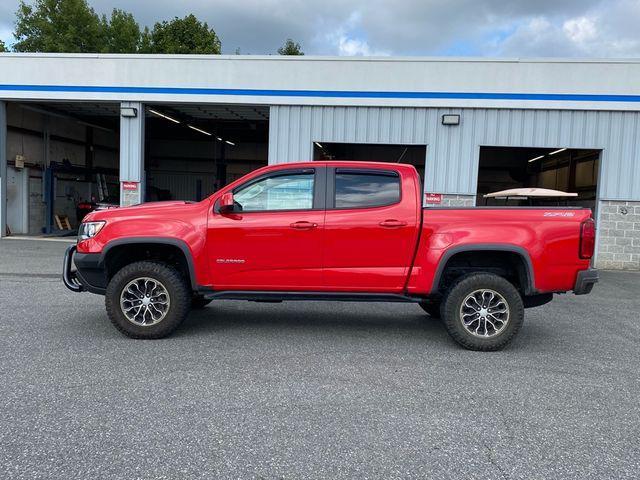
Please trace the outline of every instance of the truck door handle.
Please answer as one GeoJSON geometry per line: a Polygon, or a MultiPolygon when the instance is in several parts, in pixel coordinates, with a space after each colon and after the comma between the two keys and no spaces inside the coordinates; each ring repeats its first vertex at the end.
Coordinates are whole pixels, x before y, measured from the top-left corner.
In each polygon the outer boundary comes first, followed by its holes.
{"type": "Polygon", "coordinates": [[[389,220],[382,221],[378,224],[381,226],[387,228],[393,228],[402,227],[407,225],[407,222],[395,220],[396,219],[387,219],[389,220]]]}
{"type": "Polygon", "coordinates": [[[303,230],[304,229],[309,229],[316,228],[318,223],[314,223],[306,221],[299,221],[290,224],[290,227],[295,229],[299,229],[303,230]]]}

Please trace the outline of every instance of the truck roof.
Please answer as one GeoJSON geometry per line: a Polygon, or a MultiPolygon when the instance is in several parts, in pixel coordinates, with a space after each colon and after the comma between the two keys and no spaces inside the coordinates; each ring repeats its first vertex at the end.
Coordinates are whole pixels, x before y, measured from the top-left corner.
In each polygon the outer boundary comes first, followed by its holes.
{"type": "Polygon", "coordinates": [[[377,161],[342,160],[319,160],[317,161],[310,161],[287,163],[274,165],[270,165],[270,167],[274,167],[291,168],[291,167],[300,168],[319,166],[341,167],[354,168],[386,168],[415,169],[413,165],[408,164],[377,161]]]}

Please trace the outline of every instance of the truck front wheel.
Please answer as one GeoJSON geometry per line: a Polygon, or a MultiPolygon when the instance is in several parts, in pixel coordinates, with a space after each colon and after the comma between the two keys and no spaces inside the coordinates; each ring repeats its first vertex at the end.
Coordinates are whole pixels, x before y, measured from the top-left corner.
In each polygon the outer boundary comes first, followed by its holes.
{"type": "Polygon", "coordinates": [[[191,302],[190,292],[181,275],[172,267],[163,263],[151,261],[142,261],[126,265],[112,277],[106,289],[105,302],[107,313],[111,321],[118,330],[129,337],[143,339],[153,339],[165,337],[175,330],[182,322],[188,313],[191,302]]]}
{"type": "Polygon", "coordinates": [[[465,348],[480,351],[492,351],[499,350],[506,346],[521,328],[524,318],[524,309],[522,299],[517,289],[507,280],[497,275],[486,273],[474,273],[459,278],[451,287],[446,294],[442,308],[443,321],[448,332],[455,341],[465,348]]]}

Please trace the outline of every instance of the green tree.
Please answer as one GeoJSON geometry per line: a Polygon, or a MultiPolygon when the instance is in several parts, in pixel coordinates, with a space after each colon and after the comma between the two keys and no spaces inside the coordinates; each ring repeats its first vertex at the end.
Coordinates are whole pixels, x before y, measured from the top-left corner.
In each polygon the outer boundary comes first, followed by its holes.
{"type": "Polygon", "coordinates": [[[146,27],[142,35],[140,52],[145,53],[188,54],[219,54],[221,50],[221,43],[215,31],[209,28],[208,24],[199,21],[194,15],[190,14],[182,19],[177,17],[170,21],[157,22],[151,31],[146,27]]]}
{"type": "Polygon", "coordinates": [[[113,9],[110,20],[103,16],[102,19],[104,38],[103,52],[112,53],[137,53],[140,47],[141,41],[141,32],[138,24],[132,14],[118,9],[113,9]]]}
{"type": "Polygon", "coordinates": [[[1,39],[0,41],[0,52],[4,52],[8,51],[5,44],[1,39]]]}
{"type": "Polygon", "coordinates": [[[152,53],[152,46],[151,33],[148,27],[145,26],[141,34],[140,42],[139,47],[139,53],[152,53]]]}
{"type": "Polygon", "coordinates": [[[21,1],[17,12],[16,27],[14,34],[16,41],[13,47],[15,51],[22,52],[99,52],[103,50],[104,44],[104,27],[95,11],[88,5],[86,0],[36,0],[32,6],[21,1]]]}
{"type": "Polygon", "coordinates": [[[304,55],[301,45],[289,38],[286,41],[282,47],[277,50],[278,54],[283,55],[304,55]]]}

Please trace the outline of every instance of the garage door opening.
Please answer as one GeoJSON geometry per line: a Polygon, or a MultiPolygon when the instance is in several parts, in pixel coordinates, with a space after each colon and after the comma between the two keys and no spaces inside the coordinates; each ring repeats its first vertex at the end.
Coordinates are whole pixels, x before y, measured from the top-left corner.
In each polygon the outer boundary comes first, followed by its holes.
{"type": "Polygon", "coordinates": [[[119,191],[119,104],[106,102],[10,102],[7,107],[7,227],[11,235],[25,234],[38,235],[42,234],[73,235],[82,218],[99,203],[117,203],[119,191]]]}
{"type": "Polygon", "coordinates": [[[341,143],[332,143],[315,141],[314,144],[314,152],[313,156],[314,160],[339,160],[362,161],[374,161],[381,162],[410,164],[414,166],[417,170],[421,180],[421,185],[424,185],[424,174],[426,155],[426,145],[405,145],[383,144],[341,143]]]}
{"type": "Polygon", "coordinates": [[[199,201],[225,185],[258,168],[267,165],[268,151],[268,130],[269,108],[264,106],[208,104],[151,104],[146,106],[145,142],[146,201],[167,200],[184,200],[199,201]]]}
{"type": "Polygon", "coordinates": [[[526,148],[485,146],[480,148],[477,205],[528,205],[529,200],[511,198],[507,199],[484,198],[484,194],[515,188],[533,187],[557,190],[570,193],[577,193],[577,197],[566,199],[549,198],[536,200],[535,205],[564,205],[581,206],[596,209],[597,186],[601,151],[593,149],[547,148],[526,148]]]}

